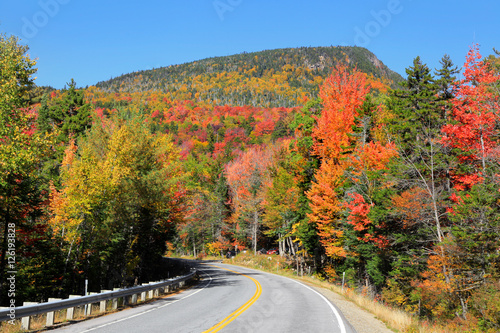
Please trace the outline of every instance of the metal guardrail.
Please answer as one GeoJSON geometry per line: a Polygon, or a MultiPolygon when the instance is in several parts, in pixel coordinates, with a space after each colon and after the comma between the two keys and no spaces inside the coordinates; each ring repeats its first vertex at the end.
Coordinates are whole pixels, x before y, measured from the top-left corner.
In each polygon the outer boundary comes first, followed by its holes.
{"type": "MultiPolygon", "coordinates": [[[[38,315],[55,311],[82,306],[89,304],[130,296],[147,292],[164,287],[177,284],[191,279],[196,275],[196,270],[187,275],[154,283],[134,287],[90,295],[50,302],[24,306],[14,308],[16,319],[25,317],[38,315]]],[[[2,309],[0,312],[0,322],[10,320],[9,314],[11,313],[12,309],[2,309]]]]}

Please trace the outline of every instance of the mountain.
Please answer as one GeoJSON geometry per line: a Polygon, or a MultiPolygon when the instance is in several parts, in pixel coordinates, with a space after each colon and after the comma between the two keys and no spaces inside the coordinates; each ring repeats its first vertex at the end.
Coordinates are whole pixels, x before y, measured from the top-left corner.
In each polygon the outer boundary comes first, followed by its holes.
{"type": "Polygon", "coordinates": [[[361,71],[366,73],[372,80],[381,82],[386,86],[394,87],[404,78],[384,65],[372,52],[360,47],[332,46],[330,47],[307,47],[278,49],[209,58],[192,62],[149,70],[138,71],[97,83],[96,87],[106,92],[141,92],[155,90],[167,93],[171,99],[202,101],[212,100],[216,105],[233,105],[240,106],[247,105],[267,107],[292,107],[302,104],[304,99],[317,96],[319,84],[329,75],[332,66],[342,63],[352,67],[356,66],[361,71]]]}

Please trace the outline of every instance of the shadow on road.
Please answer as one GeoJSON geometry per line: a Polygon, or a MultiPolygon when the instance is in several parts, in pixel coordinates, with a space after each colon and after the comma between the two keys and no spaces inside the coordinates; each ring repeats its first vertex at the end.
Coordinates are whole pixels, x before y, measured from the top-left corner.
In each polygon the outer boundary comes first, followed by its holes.
{"type": "MultiPolygon", "coordinates": [[[[235,276],[242,277],[242,275],[235,272],[232,272],[218,267],[210,266],[210,264],[220,263],[220,261],[191,261],[190,265],[197,270],[198,274],[198,281],[200,282],[192,286],[192,288],[211,288],[223,286],[240,286],[244,283],[244,279],[234,279],[235,276]]],[[[261,273],[255,272],[249,273],[245,272],[244,275],[251,276],[256,276],[261,275],[261,273]]]]}

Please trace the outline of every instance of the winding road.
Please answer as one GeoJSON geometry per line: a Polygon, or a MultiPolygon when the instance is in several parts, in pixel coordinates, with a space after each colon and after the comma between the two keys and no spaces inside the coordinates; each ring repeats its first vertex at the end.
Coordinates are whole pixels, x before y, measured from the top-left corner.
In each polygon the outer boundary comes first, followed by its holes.
{"type": "Polygon", "coordinates": [[[79,332],[117,332],[121,333],[134,332],[248,332],[333,332],[351,333],[355,332],[339,311],[325,297],[306,285],[285,277],[241,267],[217,263],[197,263],[196,267],[203,279],[200,283],[180,293],[146,304],[104,316],[63,327],[50,332],[79,332]]]}

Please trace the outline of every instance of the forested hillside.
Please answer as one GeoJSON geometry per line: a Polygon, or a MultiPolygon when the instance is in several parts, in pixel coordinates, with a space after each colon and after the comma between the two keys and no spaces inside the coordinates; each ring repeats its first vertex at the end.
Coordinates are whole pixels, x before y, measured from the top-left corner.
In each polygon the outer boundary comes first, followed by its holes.
{"type": "MultiPolygon", "coordinates": [[[[64,90],[33,89],[35,65],[15,38],[0,35],[0,189],[1,253],[0,282],[4,291],[8,271],[16,270],[16,302],[81,293],[88,278],[90,291],[142,283],[159,276],[159,258],[166,253],[189,254],[200,257],[240,250],[257,253],[260,248],[275,248],[295,268],[336,283],[345,275],[346,285],[389,306],[400,308],[417,317],[438,323],[447,331],[498,331],[500,327],[500,236],[500,70],[498,56],[482,57],[477,46],[471,48],[461,69],[444,55],[439,69],[433,71],[417,57],[407,68],[407,77],[401,82],[365,49],[341,47],[280,50],[218,58],[127,75],[80,90],[72,79],[64,90]]],[[[0,301],[4,306],[10,299],[2,292],[0,301]]]]}
{"type": "Polygon", "coordinates": [[[152,90],[162,91],[171,99],[188,99],[198,102],[209,101],[217,105],[230,105],[241,106],[248,105],[266,107],[291,107],[301,105],[305,98],[317,98],[319,84],[329,75],[332,66],[339,64],[355,66],[371,78],[393,87],[402,80],[400,75],[390,70],[368,50],[358,47],[340,47],[306,47],[270,50],[220,57],[209,58],[193,62],[126,74],[95,85],[104,91],[113,92],[140,92],[152,90]]]}

